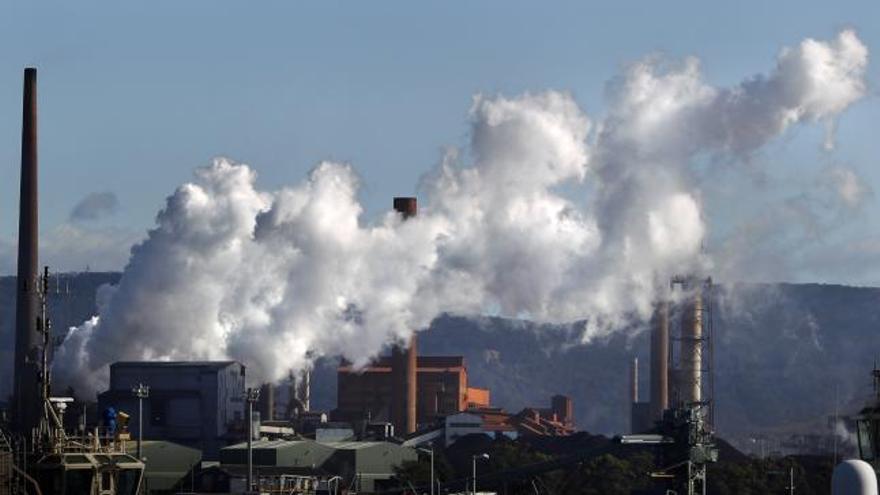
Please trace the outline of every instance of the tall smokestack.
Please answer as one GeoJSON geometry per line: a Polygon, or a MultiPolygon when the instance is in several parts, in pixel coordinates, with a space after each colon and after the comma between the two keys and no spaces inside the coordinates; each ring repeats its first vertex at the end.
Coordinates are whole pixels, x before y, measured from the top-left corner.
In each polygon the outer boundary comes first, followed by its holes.
{"type": "Polygon", "coordinates": [[[663,412],[668,408],[669,398],[669,388],[668,384],[669,372],[668,360],[669,356],[669,306],[667,301],[662,300],[655,303],[651,324],[652,328],[651,338],[650,415],[653,420],[662,419],[663,412]]]}
{"type": "MultiPolygon", "coordinates": [[[[392,349],[392,405],[391,409],[392,421],[397,431],[407,434],[413,433],[416,429],[417,395],[417,340],[414,332],[405,350],[396,345],[392,349]]],[[[413,197],[394,197],[393,206],[396,211],[402,214],[404,221],[417,215],[417,199],[413,197]]]]}
{"type": "Polygon", "coordinates": [[[37,109],[36,68],[25,68],[24,75],[23,111],[19,223],[16,304],[16,333],[13,402],[14,423],[18,432],[27,437],[39,421],[41,407],[39,403],[38,370],[40,337],[36,326],[38,303],[38,195],[37,109]]]}
{"type": "Polygon", "coordinates": [[[691,302],[686,305],[685,311],[682,321],[680,362],[681,400],[685,403],[701,401],[702,375],[703,303],[702,291],[699,283],[695,283],[694,291],[691,302]]]}

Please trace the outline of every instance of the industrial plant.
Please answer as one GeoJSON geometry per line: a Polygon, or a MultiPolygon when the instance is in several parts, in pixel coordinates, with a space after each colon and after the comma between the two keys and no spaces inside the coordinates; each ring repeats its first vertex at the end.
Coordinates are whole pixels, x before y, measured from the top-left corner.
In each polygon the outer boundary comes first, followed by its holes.
{"type": "MultiPolygon", "coordinates": [[[[661,284],[649,324],[650,340],[647,395],[640,390],[640,361],[632,357],[626,405],[618,413],[629,418],[629,433],[611,439],[579,430],[575,411],[592,408],[559,389],[535,404],[520,404],[509,410],[493,402],[493,391],[461,355],[420,354],[418,331],[389,345],[386,354],[359,365],[340,357],[335,363],[335,407],[315,408],[314,388],[329,386],[317,380],[309,367],[291,368],[286,380],[271,382],[248,377],[250,363],[234,360],[119,360],[107,366],[107,386],[94,397],[76,396],[76,391],[53,388],[52,361],[58,345],[52,334],[52,316],[46,306],[53,274],[39,264],[37,97],[36,68],[24,71],[18,259],[16,288],[14,388],[0,431],[0,494],[69,494],[120,495],[198,493],[370,494],[551,493],[544,480],[555,480],[559,486],[587,485],[601,478],[618,457],[650,463],[650,469],[628,472],[627,479],[643,493],[691,495],[712,493],[713,468],[724,461],[723,450],[735,451],[716,435],[714,314],[716,287],[705,275],[684,274],[661,284]]],[[[858,421],[862,458],[878,464],[878,407],[865,408],[858,421]]],[[[398,221],[411,223],[419,211],[415,197],[394,197],[392,207],[398,221]]]]}

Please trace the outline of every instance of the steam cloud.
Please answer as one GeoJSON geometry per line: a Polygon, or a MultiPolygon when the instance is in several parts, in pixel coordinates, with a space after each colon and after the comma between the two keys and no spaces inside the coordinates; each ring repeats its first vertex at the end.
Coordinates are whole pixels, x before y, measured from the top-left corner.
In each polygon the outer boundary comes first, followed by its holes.
{"type": "Polygon", "coordinates": [[[477,95],[470,112],[471,138],[469,153],[450,152],[423,183],[419,216],[405,222],[392,211],[371,223],[364,220],[357,198],[358,177],[348,164],[320,163],[301,184],[273,192],[255,190],[255,171],[222,158],[195,172],[195,180],[179,187],[168,199],[147,239],[134,247],[118,287],[105,287],[99,295],[99,315],[71,330],[55,358],[56,375],[85,392],[100,389],[107,379],[107,364],[120,359],[237,359],[247,364],[251,381],[278,380],[291,368],[307,367],[314,356],[342,354],[362,365],[389,343],[427,326],[439,312],[490,313],[564,323],[589,316],[584,339],[614,330],[627,314],[648,317],[657,282],[673,274],[711,269],[711,261],[700,253],[707,230],[693,164],[703,156],[745,157],[791,126],[803,122],[822,122],[829,131],[826,146],[833,145],[834,117],[864,95],[867,50],[853,31],[843,31],[832,41],[807,40],[780,53],[774,69],[729,88],[714,88],[704,81],[696,58],[675,63],[651,57],[636,63],[609,84],[608,114],[593,123],[567,93],[548,91],[512,97],[477,95]]]}

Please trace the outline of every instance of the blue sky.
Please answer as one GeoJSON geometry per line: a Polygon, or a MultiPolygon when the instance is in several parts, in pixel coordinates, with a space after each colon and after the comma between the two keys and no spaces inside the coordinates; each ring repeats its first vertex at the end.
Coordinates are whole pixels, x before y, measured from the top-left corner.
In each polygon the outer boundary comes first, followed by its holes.
{"type": "MultiPolygon", "coordinates": [[[[571,91],[588,115],[602,116],[604,85],[628,63],[658,51],[671,57],[698,56],[710,83],[729,86],[755,73],[770,71],[780,47],[794,45],[806,37],[829,38],[842,28],[853,27],[873,55],[880,52],[880,2],[619,2],[596,4],[585,2],[216,2],[4,2],[0,8],[0,240],[14,243],[18,193],[21,69],[29,65],[39,66],[42,222],[44,232],[65,223],[75,205],[90,193],[110,191],[118,197],[118,211],[92,223],[90,227],[144,232],[172,189],[191,177],[192,169],[220,154],[256,167],[261,187],[273,189],[300,181],[317,161],[329,158],[353,163],[363,180],[362,200],[370,216],[390,207],[390,196],[414,194],[419,177],[439,161],[444,146],[467,144],[467,111],[475,92],[514,94],[550,88],[571,91]]],[[[839,122],[837,148],[832,154],[820,150],[822,128],[800,128],[773,143],[756,160],[770,164],[777,182],[837,162],[856,169],[874,190],[880,190],[879,144],[874,131],[880,112],[873,83],[878,80],[878,64],[869,65],[870,96],[847,111],[839,122]]],[[[865,233],[877,227],[878,202],[872,197],[857,220],[832,235],[855,242],[870,242],[865,233]]],[[[709,208],[717,232],[724,232],[742,198],[720,196],[709,208]]],[[[801,271],[788,278],[878,284],[858,274],[801,271]]],[[[50,260],[66,269],[82,269],[83,258],[50,260]]],[[[777,191],[755,197],[789,194],[777,191]]]]}

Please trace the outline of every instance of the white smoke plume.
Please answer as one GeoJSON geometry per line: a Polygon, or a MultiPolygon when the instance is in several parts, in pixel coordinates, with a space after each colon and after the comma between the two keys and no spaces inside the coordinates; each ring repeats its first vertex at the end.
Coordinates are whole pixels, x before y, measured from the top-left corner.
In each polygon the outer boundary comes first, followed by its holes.
{"type": "Polygon", "coordinates": [[[590,317],[583,338],[614,330],[626,316],[648,317],[657,279],[711,266],[700,250],[708,229],[693,165],[702,155],[741,159],[796,123],[821,121],[832,130],[835,117],[864,94],[867,50],[852,30],[843,32],[830,42],[807,40],[780,53],[775,69],[727,89],[707,85],[694,58],[676,64],[653,58],[636,63],[609,85],[608,114],[593,124],[568,93],[549,91],[512,97],[478,95],[471,109],[471,141],[468,151],[450,153],[424,181],[418,217],[405,221],[392,211],[373,221],[365,220],[357,196],[359,178],[349,164],[319,163],[302,184],[272,192],[255,190],[255,171],[222,158],[196,172],[195,179],[172,193],[146,240],[135,246],[119,284],[100,293],[99,315],[71,331],[55,357],[56,375],[83,391],[99,390],[107,380],[107,364],[122,359],[237,359],[247,364],[251,381],[278,380],[318,355],[342,355],[362,365],[389,343],[427,326],[440,312],[489,313],[561,323],[590,317]]]}

